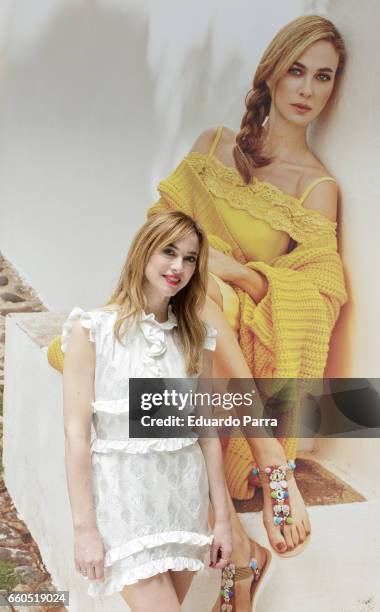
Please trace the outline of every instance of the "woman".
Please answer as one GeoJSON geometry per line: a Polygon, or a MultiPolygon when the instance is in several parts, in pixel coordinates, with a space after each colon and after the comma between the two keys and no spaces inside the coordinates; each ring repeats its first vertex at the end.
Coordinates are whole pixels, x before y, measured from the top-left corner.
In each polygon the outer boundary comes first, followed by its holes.
{"type": "Polygon", "coordinates": [[[74,308],[63,328],[62,349],[65,353],[64,368],[64,413],[67,480],[73,519],[76,569],[90,581],[88,594],[98,596],[120,592],[132,611],[178,612],[195,572],[203,567],[203,559],[211,541],[211,565],[222,569],[228,561],[232,549],[231,534],[220,446],[217,439],[174,438],[168,439],[129,439],[129,378],[174,377],[197,377],[200,371],[209,375],[209,351],[215,349],[216,334],[212,327],[202,322],[200,314],[206,295],[207,241],[203,232],[193,220],[180,212],[167,212],[152,218],[138,232],[132,243],[117,287],[106,307],[88,313],[74,308]],[[208,481],[214,517],[213,539],[208,533],[208,481]],[[91,421],[97,435],[90,448],[91,421]]]}
{"type": "MultiPolygon", "coordinates": [[[[246,109],[238,134],[226,128],[210,129],[200,135],[190,153],[170,176],[159,184],[160,200],[149,211],[149,215],[168,209],[181,210],[192,216],[207,232],[210,244],[208,296],[205,315],[218,332],[218,345],[214,360],[214,376],[226,378],[317,378],[323,376],[328,353],[330,336],[346,296],[340,259],[337,252],[336,233],[337,183],[309,147],[306,136],[308,126],[321,113],[330,98],[345,61],[344,43],[338,31],[329,20],[316,16],[304,16],[289,23],[277,34],[264,53],[254,76],[252,89],[246,97],[246,109]]],[[[292,474],[296,452],[296,440],[294,436],[283,440],[231,437],[224,451],[225,473],[231,497],[238,499],[250,499],[256,486],[263,485],[264,503],[263,517],[269,540],[275,551],[287,556],[300,552],[311,529],[304,504],[292,474]],[[278,465],[285,471],[289,496],[279,504],[273,501],[271,485],[275,479],[278,465]]],[[[251,543],[233,513],[233,562],[242,563],[250,556],[251,543]]],[[[250,609],[250,579],[241,584],[238,596],[239,610],[250,609]]],[[[290,426],[295,435],[297,429],[297,410],[293,410],[290,426]]]]}

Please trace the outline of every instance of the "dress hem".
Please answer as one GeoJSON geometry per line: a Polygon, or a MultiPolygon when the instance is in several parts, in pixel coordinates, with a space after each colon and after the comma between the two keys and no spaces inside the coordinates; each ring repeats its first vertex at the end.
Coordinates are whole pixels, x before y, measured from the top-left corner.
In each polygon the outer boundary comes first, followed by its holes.
{"type": "Polygon", "coordinates": [[[130,570],[121,571],[119,576],[113,576],[104,583],[97,581],[92,581],[87,591],[88,595],[94,598],[111,595],[122,590],[124,586],[128,586],[134,584],[140,580],[146,579],[158,574],[163,573],[169,570],[176,571],[190,570],[191,571],[198,571],[204,568],[204,563],[198,559],[185,557],[166,557],[168,558],[159,559],[139,566],[130,570]]]}
{"type": "Polygon", "coordinates": [[[168,531],[139,537],[123,545],[108,551],[105,558],[105,567],[111,566],[118,561],[122,559],[147,549],[154,548],[172,543],[203,547],[211,544],[213,538],[212,534],[208,535],[189,531],[168,531]]]}

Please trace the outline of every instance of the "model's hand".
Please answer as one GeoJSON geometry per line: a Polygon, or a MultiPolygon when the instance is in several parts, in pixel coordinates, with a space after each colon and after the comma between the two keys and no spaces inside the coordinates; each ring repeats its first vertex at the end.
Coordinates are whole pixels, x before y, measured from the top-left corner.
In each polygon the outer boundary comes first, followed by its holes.
{"type": "Polygon", "coordinates": [[[104,566],[105,552],[103,543],[98,530],[94,527],[76,529],[74,535],[74,557],[76,569],[80,572],[82,576],[86,577],[91,580],[97,579],[103,581],[104,579],[104,566]]]}
{"type": "Polygon", "coordinates": [[[213,273],[223,280],[228,282],[232,282],[239,274],[240,268],[244,267],[232,257],[224,254],[210,246],[209,251],[209,262],[208,267],[209,271],[213,273]]]}
{"type": "Polygon", "coordinates": [[[214,538],[211,546],[210,555],[210,566],[215,569],[223,569],[229,562],[232,551],[232,533],[230,521],[220,522],[216,521],[214,528],[214,538]]]}

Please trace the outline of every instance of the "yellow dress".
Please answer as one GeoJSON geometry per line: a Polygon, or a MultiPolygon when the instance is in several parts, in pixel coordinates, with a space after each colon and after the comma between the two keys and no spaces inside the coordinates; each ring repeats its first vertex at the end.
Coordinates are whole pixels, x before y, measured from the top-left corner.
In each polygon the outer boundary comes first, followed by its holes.
{"type": "MultiPolygon", "coordinates": [[[[336,242],[336,224],[314,211],[303,207],[303,202],[317,183],[333,178],[322,177],[313,182],[299,199],[284,193],[273,185],[256,178],[247,186],[236,169],[222,164],[214,155],[223,128],[219,127],[209,154],[191,152],[169,177],[159,184],[160,200],[148,211],[148,215],[164,210],[173,209],[181,210],[196,219],[204,228],[212,246],[264,275],[268,282],[268,293],[257,305],[247,293],[213,275],[222,293],[224,314],[239,336],[239,342],[253,376],[257,378],[322,378],[328,354],[329,340],[341,306],[346,300],[343,273],[336,242]],[[296,243],[297,247],[288,254],[290,238],[296,243]]],[[[236,499],[249,499],[253,492],[247,483],[253,464],[253,457],[245,438],[231,438],[224,453],[225,473],[231,495],[236,499]]],[[[287,457],[294,458],[296,454],[296,436],[282,440],[287,457]]],[[[297,415],[293,414],[293,433],[297,431],[297,415]]]]}

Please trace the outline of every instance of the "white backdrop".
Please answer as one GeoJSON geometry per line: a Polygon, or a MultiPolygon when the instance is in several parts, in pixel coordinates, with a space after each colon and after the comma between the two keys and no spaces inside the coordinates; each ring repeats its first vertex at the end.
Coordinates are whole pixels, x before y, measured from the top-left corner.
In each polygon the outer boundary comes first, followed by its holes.
{"type": "Polygon", "coordinates": [[[378,376],[379,369],[380,327],[378,313],[380,286],[375,280],[375,262],[379,262],[380,184],[378,169],[380,154],[380,72],[375,70],[380,13],[376,0],[367,0],[363,6],[352,0],[313,0],[263,3],[258,0],[178,1],[165,0],[9,0],[1,0],[0,15],[0,249],[23,274],[51,310],[64,311],[77,304],[87,309],[105,303],[116,281],[132,235],[145,218],[145,211],[156,198],[155,186],[180,160],[203,128],[221,123],[236,128],[243,113],[243,101],[260,55],[278,28],[305,11],[326,14],[338,25],[347,43],[349,60],[337,102],[321,120],[312,144],[337,180],[342,190],[341,242],[351,299],[342,316],[333,339],[329,374],[339,376],[378,376]]]}
{"type": "Polygon", "coordinates": [[[145,218],[145,211],[156,199],[155,187],[159,179],[165,177],[190,147],[201,129],[220,123],[236,128],[243,112],[244,95],[249,88],[256,64],[264,48],[278,29],[301,12],[301,0],[265,3],[258,0],[195,0],[189,1],[147,0],[1,0],[0,7],[1,80],[0,85],[0,249],[27,279],[51,310],[64,311],[77,304],[85,308],[96,307],[106,301],[116,281],[132,235],[145,218]]]}

